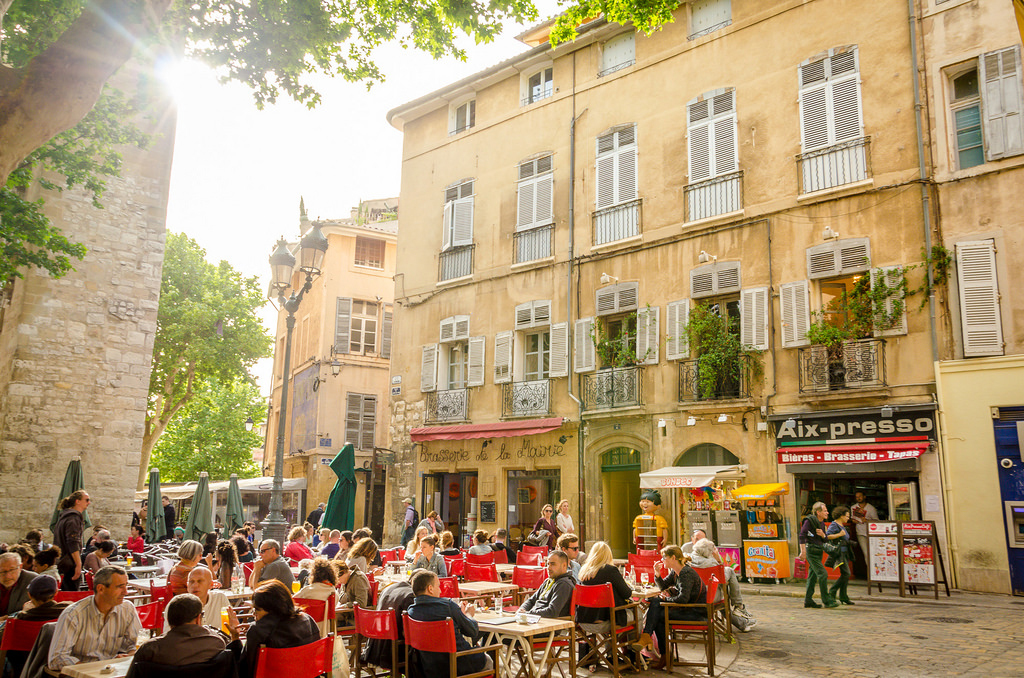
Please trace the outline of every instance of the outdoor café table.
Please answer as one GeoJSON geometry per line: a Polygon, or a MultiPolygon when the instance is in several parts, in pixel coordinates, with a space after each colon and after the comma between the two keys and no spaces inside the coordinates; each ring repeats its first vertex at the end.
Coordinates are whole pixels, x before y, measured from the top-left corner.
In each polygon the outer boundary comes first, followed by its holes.
{"type": "Polygon", "coordinates": [[[142,591],[146,593],[151,593],[152,585],[162,586],[166,585],[166,578],[161,577],[159,578],[135,579],[128,579],[128,585],[134,589],[142,591]]]}
{"type": "MultiPolygon", "coordinates": [[[[492,612],[480,612],[475,615],[480,631],[488,633],[485,644],[498,643],[503,645],[503,649],[499,651],[500,675],[512,677],[524,673],[529,678],[535,678],[544,674],[544,669],[550,659],[552,644],[558,632],[574,629],[574,622],[569,619],[551,619],[541,618],[534,624],[521,624],[515,621],[507,621],[515,618],[510,615],[500,617],[492,612]],[[524,664],[519,672],[512,669],[511,661],[518,647],[520,649],[524,664]],[[534,658],[534,643],[538,641],[544,642],[543,652],[539,658],[534,658]],[[498,620],[505,620],[500,623],[494,623],[498,620]]],[[[575,643],[570,642],[568,649],[570,661],[570,676],[575,676],[575,643]]]]}
{"type": "Polygon", "coordinates": [[[501,594],[518,590],[518,585],[484,581],[474,581],[472,582],[459,582],[459,589],[463,598],[479,598],[491,594],[501,594]]]}
{"type": "Polygon", "coordinates": [[[127,567],[127,563],[123,561],[112,561],[110,565],[115,565],[124,568],[129,573],[134,575],[138,578],[145,578],[152,577],[162,569],[158,566],[152,566],[134,565],[130,568],[127,567]]]}
{"type": "Polygon", "coordinates": [[[506,564],[496,564],[495,567],[497,572],[499,576],[506,578],[510,578],[512,575],[516,566],[516,565],[512,563],[506,564]]]}
{"type": "Polygon", "coordinates": [[[67,665],[61,671],[60,676],[70,678],[123,678],[127,673],[133,658],[128,656],[123,658],[113,659],[67,665]],[[103,672],[108,665],[114,668],[112,672],[103,672]]]}
{"type": "Polygon", "coordinates": [[[640,586],[632,588],[632,599],[638,601],[641,614],[645,613],[649,605],[650,599],[657,597],[661,592],[657,585],[649,585],[646,587],[640,586]]]}

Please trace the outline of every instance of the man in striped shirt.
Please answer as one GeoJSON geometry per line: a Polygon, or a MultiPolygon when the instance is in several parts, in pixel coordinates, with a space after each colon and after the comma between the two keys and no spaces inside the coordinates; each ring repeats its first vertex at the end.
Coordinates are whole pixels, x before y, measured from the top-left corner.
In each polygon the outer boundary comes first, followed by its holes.
{"type": "Polygon", "coordinates": [[[97,571],[94,577],[95,594],[71,605],[61,614],[54,632],[48,655],[48,667],[57,673],[64,667],[72,664],[110,659],[119,656],[127,656],[134,653],[138,637],[142,630],[138,615],[132,603],[123,600],[127,591],[127,574],[122,568],[115,566],[106,566],[97,571]]]}

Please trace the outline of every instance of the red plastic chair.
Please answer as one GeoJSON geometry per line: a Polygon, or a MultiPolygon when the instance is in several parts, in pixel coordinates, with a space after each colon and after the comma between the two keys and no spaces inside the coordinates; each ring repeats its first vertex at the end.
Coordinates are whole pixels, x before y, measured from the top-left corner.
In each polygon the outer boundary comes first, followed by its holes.
{"type": "Polygon", "coordinates": [[[404,664],[399,661],[399,648],[401,641],[395,610],[391,608],[384,610],[365,609],[356,604],[354,608],[354,613],[356,634],[355,638],[356,648],[354,653],[355,669],[355,678],[362,678],[364,671],[376,678],[376,672],[374,668],[366,669],[362,662],[362,639],[375,639],[389,642],[391,650],[391,675],[401,675],[404,671],[404,664]]]}
{"type": "Polygon", "coordinates": [[[661,649],[666,658],[666,670],[671,672],[674,664],[685,666],[705,666],[709,676],[714,676],[716,647],[715,646],[715,625],[713,621],[714,615],[714,602],[719,584],[718,580],[712,575],[707,586],[707,597],[705,603],[688,604],[662,603],[664,612],[665,634],[667,648],[661,649]],[[705,660],[697,662],[682,661],[675,659],[675,646],[685,644],[701,644],[705,651],[705,660]],[[705,610],[706,618],[702,621],[683,621],[670,619],[670,610],[674,608],[701,608],[705,610]]]}
{"type": "Polygon", "coordinates": [[[548,577],[548,572],[546,568],[542,568],[522,566],[517,565],[513,571],[511,583],[519,587],[519,589],[514,596],[514,601],[516,605],[520,605],[535,591],[539,588],[548,577]]]}
{"type": "Polygon", "coordinates": [[[477,581],[500,582],[495,565],[493,563],[485,565],[466,563],[465,568],[465,581],[477,581]]]}
{"type": "Polygon", "coordinates": [[[493,562],[496,564],[508,564],[508,556],[507,552],[502,548],[501,550],[497,550],[493,552],[493,562]]]}
{"type": "Polygon", "coordinates": [[[535,546],[527,544],[522,546],[522,552],[527,553],[540,553],[546,558],[550,550],[548,546],[535,546]]]}
{"type": "Polygon", "coordinates": [[[398,560],[403,561],[405,558],[406,552],[406,548],[395,548],[394,552],[398,560]]]}
{"type": "Polygon", "coordinates": [[[638,549],[636,554],[642,557],[650,557],[656,560],[660,557],[660,552],[654,548],[654,550],[638,549]]]}
{"type": "Polygon", "coordinates": [[[335,594],[331,594],[327,600],[322,600],[294,597],[293,602],[296,606],[318,622],[328,622],[330,633],[337,633],[337,628],[336,601],[335,594]]]}
{"type": "Polygon", "coordinates": [[[151,601],[155,602],[160,601],[165,606],[174,596],[172,589],[170,585],[159,586],[155,584],[151,586],[151,601]]]}
{"type": "MultiPolygon", "coordinates": [[[[730,643],[732,639],[731,603],[729,599],[727,587],[723,584],[721,588],[724,594],[722,600],[714,603],[715,621],[717,629],[726,635],[730,643]]],[[[713,567],[701,568],[692,568],[706,586],[710,587],[713,580],[719,582],[726,582],[724,571],[724,564],[719,564],[713,567]]]]}
{"type": "Polygon", "coordinates": [[[458,600],[461,596],[457,578],[453,576],[438,578],[440,588],[441,596],[458,600]]]}
{"type": "Polygon", "coordinates": [[[610,620],[608,631],[594,633],[586,631],[577,623],[576,628],[577,638],[586,643],[588,651],[586,655],[578,661],[578,665],[587,665],[593,662],[604,663],[617,678],[620,676],[620,663],[634,669],[629,658],[631,645],[639,636],[640,629],[638,603],[633,601],[622,606],[616,606],[611,583],[593,585],[579,585],[574,588],[571,606],[571,615],[576,618],[578,608],[597,608],[606,610],[610,620]],[[633,621],[620,629],[616,620],[616,612],[621,610],[632,610],[633,621]]]}
{"type": "Polygon", "coordinates": [[[245,585],[247,586],[250,579],[255,566],[255,562],[248,562],[242,564],[245,578],[245,585]]]}
{"type": "Polygon", "coordinates": [[[386,565],[390,562],[393,562],[397,560],[397,556],[394,550],[381,550],[380,555],[382,565],[386,565]]]}
{"type": "Polygon", "coordinates": [[[494,564],[494,551],[484,554],[480,554],[466,553],[465,560],[467,564],[494,564]]]}
{"type": "Polygon", "coordinates": [[[516,566],[543,566],[547,556],[539,553],[527,552],[517,552],[516,566]]]}
{"type": "Polygon", "coordinates": [[[0,642],[0,671],[4,667],[7,651],[31,651],[43,625],[50,622],[44,621],[34,622],[13,618],[7,620],[0,642]]]}
{"type": "Polygon", "coordinates": [[[457,650],[453,620],[449,618],[441,621],[417,621],[409,617],[407,613],[403,613],[403,621],[405,644],[405,660],[408,667],[410,648],[425,652],[445,653],[450,655],[449,666],[449,678],[457,678],[457,657],[486,653],[492,653],[493,669],[467,674],[461,674],[461,678],[473,678],[496,677],[500,665],[497,654],[502,648],[502,644],[492,644],[461,651],[457,650]]]}
{"type": "Polygon", "coordinates": [[[163,626],[163,613],[165,605],[161,599],[157,601],[142,605],[137,606],[136,609],[143,629],[150,630],[150,636],[158,635],[162,632],[163,626]]]}
{"type": "Polygon", "coordinates": [[[268,648],[262,645],[259,650],[258,663],[255,678],[279,678],[284,675],[293,678],[316,678],[324,674],[330,675],[332,671],[334,637],[330,636],[309,644],[290,648],[268,648]]]}
{"type": "Polygon", "coordinates": [[[55,602],[76,602],[94,594],[92,591],[57,591],[54,598],[55,602]]]}

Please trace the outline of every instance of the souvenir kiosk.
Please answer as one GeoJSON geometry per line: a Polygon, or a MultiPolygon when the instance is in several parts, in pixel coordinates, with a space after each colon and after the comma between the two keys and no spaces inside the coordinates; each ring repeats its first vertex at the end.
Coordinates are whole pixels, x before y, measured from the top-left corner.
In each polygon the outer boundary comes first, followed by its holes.
{"type": "Polygon", "coordinates": [[[745,485],[732,490],[731,494],[733,506],[739,511],[742,528],[742,571],[746,581],[757,580],[774,582],[791,576],[788,546],[788,530],[783,515],[783,499],[789,492],[789,483],[745,485]]]}
{"type": "Polygon", "coordinates": [[[640,474],[640,489],[659,489],[663,502],[661,508],[662,514],[669,523],[669,543],[682,544],[689,541],[693,530],[701,529],[718,545],[724,559],[729,559],[723,549],[723,538],[729,543],[724,548],[739,551],[741,534],[738,512],[730,521],[726,515],[716,522],[718,512],[729,512],[727,497],[730,489],[742,483],[745,476],[746,465],[667,467],[640,474]]]}

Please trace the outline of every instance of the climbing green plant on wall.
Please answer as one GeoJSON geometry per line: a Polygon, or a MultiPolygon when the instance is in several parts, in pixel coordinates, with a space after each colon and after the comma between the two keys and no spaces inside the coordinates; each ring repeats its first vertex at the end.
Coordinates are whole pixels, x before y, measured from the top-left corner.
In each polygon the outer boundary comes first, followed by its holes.
{"type": "Polygon", "coordinates": [[[736,319],[722,316],[717,310],[717,306],[698,304],[690,312],[684,331],[692,354],[696,355],[697,364],[695,392],[700,399],[709,399],[722,396],[722,385],[732,383],[740,385],[744,369],[748,370],[747,379],[759,379],[763,372],[761,357],[762,351],[743,346],[740,340],[736,319]]]}

